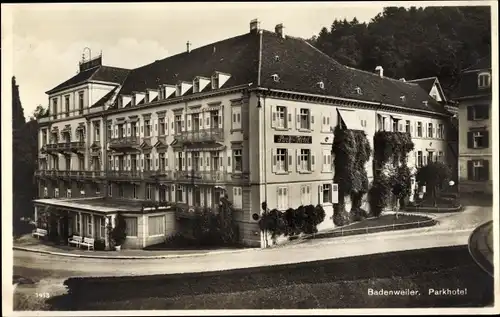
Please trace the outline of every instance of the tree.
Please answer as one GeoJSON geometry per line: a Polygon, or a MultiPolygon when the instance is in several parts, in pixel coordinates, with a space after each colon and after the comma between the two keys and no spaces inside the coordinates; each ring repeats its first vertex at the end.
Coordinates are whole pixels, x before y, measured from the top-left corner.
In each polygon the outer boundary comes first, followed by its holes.
{"type": "Polygon", "coordinates": [[[125,242],[127,234],[126,233],[126,222],[124,217],[122,214],[118,213],[115,220],[115,226],[111,231],[111,237],[113,242],[115,246],[120,246],[125,242]]]}
{"type": "Polygon", "coordinates": [[[416,181],[422,186],[426,186],[427,191],[433,199],[434,206],[438,205],[437,204],[437,198],[439,195],[441,189],[445,187],[448,182],[451,178],[451,171],[448,165],[442,162],[431,162],[426,165],[421,167],[417,170],[416,177],[416,181]]]}
{"type": "Polygon", "coordinates": [[[33,114],[30,118],[30,122],[31,121],[37,120],[47,115],[48,114],[48,110],[41,105],[38,105],[34,111],[33,110],[33,114]]]}

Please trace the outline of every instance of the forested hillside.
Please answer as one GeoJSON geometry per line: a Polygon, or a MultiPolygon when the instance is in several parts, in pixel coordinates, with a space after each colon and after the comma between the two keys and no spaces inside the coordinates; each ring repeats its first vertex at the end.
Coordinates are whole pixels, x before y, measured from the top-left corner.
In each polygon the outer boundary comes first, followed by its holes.
{"type": "Polygon", "coordinates": [[[407,8],[388,7],[368,23],[360,23],[356,19],[339,21],[335,20],[332,24],[330,29],[323,28],[318,35],[310,39],[311,43],[324,52],[343,64],[372,72],[378,64],[384,67],[384,75],[394,78],[400,78],[411,79],[438,76],[445,91],[448,95],[457,86],[460,70],[474,64],[478,58],[489,55],[491,48],[491,20],[489,7],[447,7],[407,8]]]}

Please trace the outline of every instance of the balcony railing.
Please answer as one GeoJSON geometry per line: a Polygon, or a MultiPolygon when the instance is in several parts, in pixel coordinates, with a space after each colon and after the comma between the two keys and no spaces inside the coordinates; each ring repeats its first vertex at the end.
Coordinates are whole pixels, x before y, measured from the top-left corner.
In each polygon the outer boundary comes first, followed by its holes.
{"type": "Polygon", "coordinates": [[[192,170],[190,171],[175,171],[174,174],[175,179],[182,181],[190,181],[196,183],[223,183],[231,181],[231,178],[229,173],[222,171],[198,171],[192,170]]]}
{"type": "Polygon", "coordinates": [[[210,129],[205,129],[194,131],[183,131],[180,135],[176,137],[180,142],[187,142],[191,143],[206,142],[220,142],[224,141],[224,130],[221,128],[214,128],[210,129]]]}
{"type": "Polygon", "coordinates": [[[67,142],[53,143],[44,145],[44,150],[48,152],[59,151],[80,151],[85,150],[85,142],[81,141],[76,141],[74,142],[67,142]]]}
{"type": "Polygon", "coordinates": [[[126,148],[135,147],[139,146],[140,142],[140,138],[135,136],[127,136],[129,137],[114,138],[110,139],[109,142],[109,147],[114,148],[126,148]]]}
{"type": "Polygon", "coordinates": [[[73,170],[63,170],[47,169],[45,170],[39,170],[35,171],[35,176],[42,177],[60,177],[76,179],[87,179],[100,178],[105,177],[106,173],[103,171],[95,171],[73,170]]]}
{"type": "Polygon", "coordinates": [[[172,171],[153,170],[151,171],[134,171],[136,170],[130,171],[119,170],[117,171],[109,171],[105,174],[108,178],[128,180],[134,180],[132,179],[143,180],[174,180],[173,173],[172,171]]]}

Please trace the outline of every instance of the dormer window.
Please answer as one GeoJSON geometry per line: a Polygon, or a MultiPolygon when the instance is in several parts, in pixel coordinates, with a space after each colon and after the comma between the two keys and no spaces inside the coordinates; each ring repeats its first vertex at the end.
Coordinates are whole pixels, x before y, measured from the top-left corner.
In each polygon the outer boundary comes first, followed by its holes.
{"type": "Polygon", "coordinates": [[[360,87],[356,87],[355,90],[356,94],[361,95],[361,88],[360,87]]]}
{"type": "Polygon", "coordinates": [[[219,78],[218,74],[214,74],[211,79],[212,83],[211,82],[212,86],[212,89],[218,89],[219,87],[219,78]]]}
{"type": "Polygon", "coordinates": [[[200,90],[200,83],[199,78],[196,78],[193,82],[193,93],[198,93],[200,90]]]}
{"type": "Polygon", "coordinates": [[[426,106],[428,105],[428,101],[422,101],[423,105],[426,106]]]}
{"type": "Polygon", "coordinates": [[[489,88],[491,85],[491,77],[490,73],[484,72],[485,73],[480,73],[478,76],[478,88],[489,88]]]}
{"type": "Polygon", "coordinates": [[[400,95],[400,100],[403,102],[407,101],[406,100],[406,98],[403,94],[401,97],[400,95]]]}
{"type": "Polygon", "coordinates": [[[280,61],[280,59],[279,55],[275,55],[275,60],[276,62],[280,61]]]}
{"type": "Polygon", "coordinates": [[[182,89],[182,85],[181,84],[177,84],[176,87],[176,96],[181,96],[182,89]]]}
{"type": "Polygon", "coordinates": [[[278,74],[275,74],[271,75],[271,76],[274,82],[279,82],[280,80],[280,79],[278,74]]]}
{"type": "Polygon", "coordinates": [[[320,89],[324,89],[324,83],[325,82],[321,81],[317,83],[317,85],[320,89]]]}

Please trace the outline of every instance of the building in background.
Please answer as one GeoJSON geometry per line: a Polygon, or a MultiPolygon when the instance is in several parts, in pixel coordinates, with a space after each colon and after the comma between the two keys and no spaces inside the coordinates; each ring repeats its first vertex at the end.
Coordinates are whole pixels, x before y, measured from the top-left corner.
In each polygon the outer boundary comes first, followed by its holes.
{"type": "MultiPolygon", "coordinates": [[[[340,64],[302,39],[286,35],[282,25],[277,25],[274,32],[260,30],[258,20],[252,20],[249,33],[193,49],[188,42],[186,51],[132,70],[103,66],[101,56],[81,63],[80,73],[49,91],[50,113],[40,121],[40,165],[37,171],[40,199],[35,201],[37,214],[42,210],[62,211],[64,220],[57,223],[57,232],[63,235],[76,234],[106,240],[105,227],[119,211],[126,216],[128,237],[125,247],[138,248],[163,241],[170,234],[189,231],[181,214],[175,216],[172,211],[144,208],[143,201],[175,202],[188,213],[196,206],[217,208],[221,195],[226,195],[233,204],[242,243],[259,247],[263,242],[255,214],[260,214],[262,202],[266,201],[269,208],[283,210],[309,204],[322,204],[328,216],[319,228],[333,227],[333,160],[331,152],[334,127],[341,122],[349,129],[364,130],[373,148],[373,136],[377,130],[411,132],[415,147],[408,164],[419,167],[431,160],[447,160],[447,125],[450,115],[443,104],[418,84],[384,76],[382,66],[374,73],[354,69],[340,64]]],[[[369,179],[374,178],[370,160],[367,165],[369,179]]]]}
{"type": "Polygon", "coordinates": [[[454,98],[459,104],[458,108],[459,126],[459,187],[461,192],[468,193],[478,192],[492,194],[492,175],[491,171],[492,149],[492,134],[491,130],[492,126],[491,114],[492,104],[492,94],[491,85],[492,81],[491,68],[491,55],[481,59],[474,65],[464,70],[461,75],[461,81],[454,98]]]}

